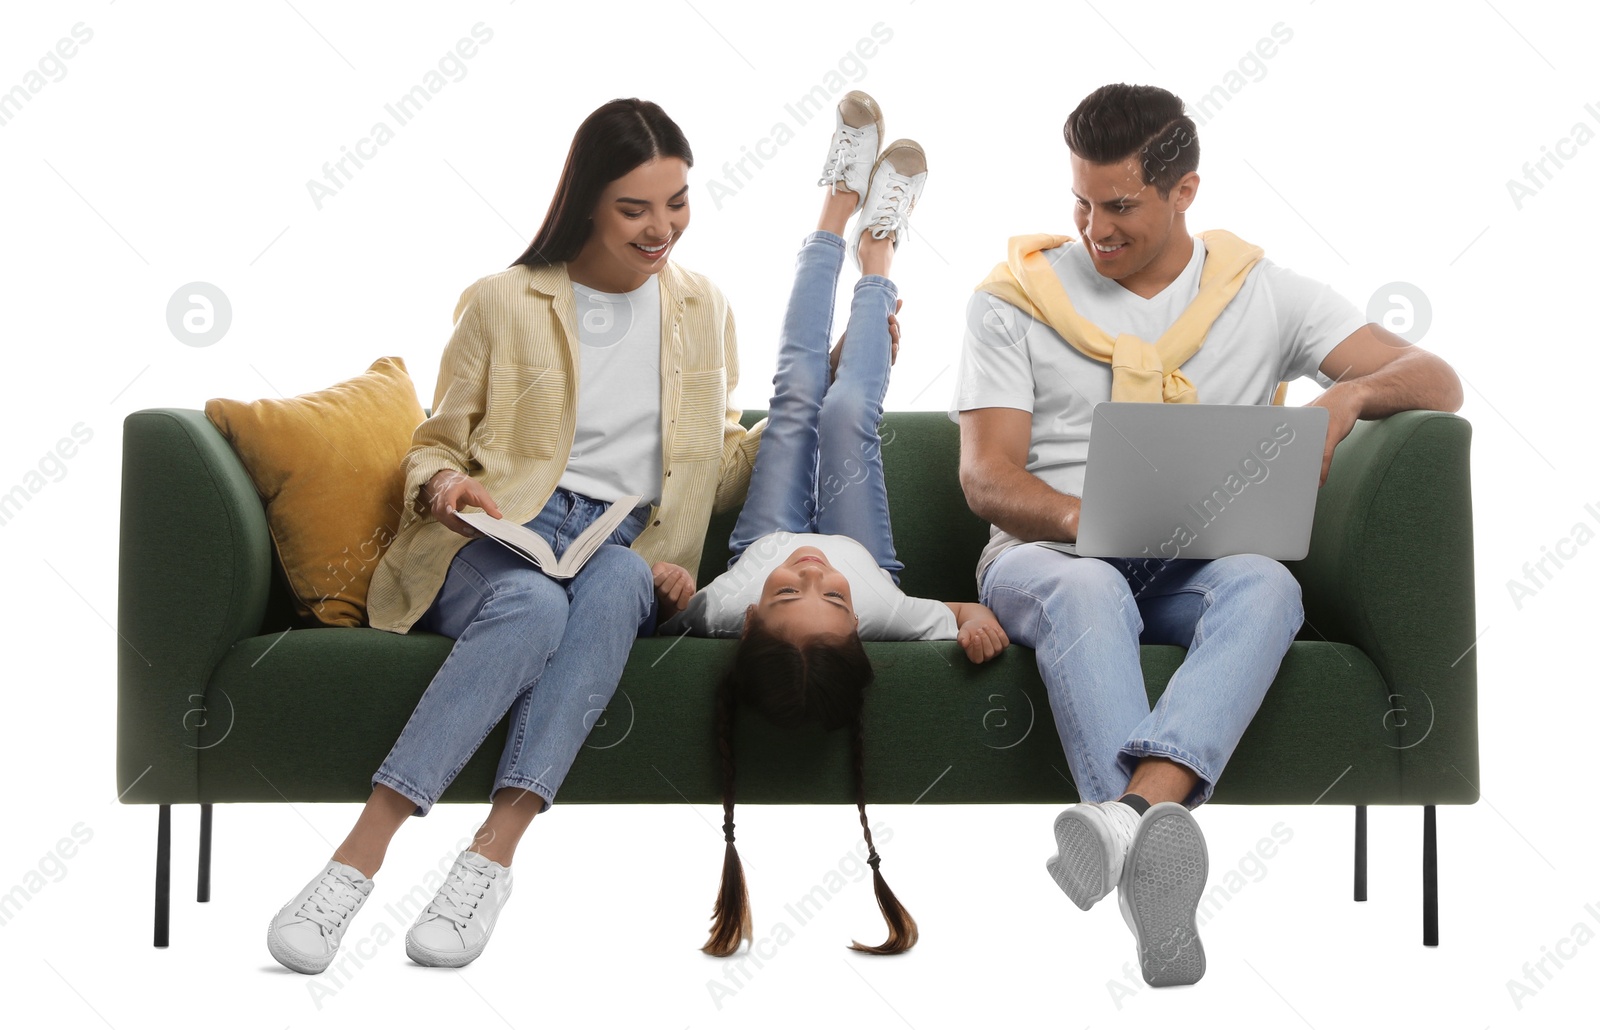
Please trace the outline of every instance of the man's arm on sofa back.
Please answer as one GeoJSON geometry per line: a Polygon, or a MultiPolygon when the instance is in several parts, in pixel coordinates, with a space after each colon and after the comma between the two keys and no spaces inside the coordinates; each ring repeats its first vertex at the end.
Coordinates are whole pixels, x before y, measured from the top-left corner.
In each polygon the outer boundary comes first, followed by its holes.
{"type": "Polygon", "coordinates": [[[126,802],[176,802],[197,800],[197,744],[208,681],[221,656],[238,640],[259,632],[271,578],[271,544],[261,500],[229,445],[199,410],[155,409],[130,414],[124,424],[118,599],[118,791],[126,802]]]}

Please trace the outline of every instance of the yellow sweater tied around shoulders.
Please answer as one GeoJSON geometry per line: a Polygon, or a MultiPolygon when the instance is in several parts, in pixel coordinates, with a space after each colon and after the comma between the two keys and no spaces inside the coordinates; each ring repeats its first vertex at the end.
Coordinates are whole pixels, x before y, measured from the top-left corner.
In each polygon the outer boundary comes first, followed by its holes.
{"type": "MultiPolygon", "coordinates": [[[[1263,250],[1226,231],[1214,230],[1201,233],[1206,249],[1198,293],[1177,320],[1153,343],[1127,333],[1115,337],[1078,314],[1043,251],[1073,242],[1073,237],[1043,233],[1015,236],[1008,241],[1008,260],[998,265],[976,289],[991,294],[1050,326],[1080,353],[1112,367],[1112,401],[1195,403],[1198,399],[1197,388],[1180,369],[1201,347],[1214,321],[1240,291],[1250,271],[1263,256],[1263,250]]],[[[1272,403],[1282,403],[1285,384],[1280,384],[1272,403]]]]}

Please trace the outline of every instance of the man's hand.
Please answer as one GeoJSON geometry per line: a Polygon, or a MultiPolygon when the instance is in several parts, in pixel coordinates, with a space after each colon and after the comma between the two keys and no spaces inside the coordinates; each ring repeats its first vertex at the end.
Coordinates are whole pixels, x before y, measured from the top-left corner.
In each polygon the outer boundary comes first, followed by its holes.
{"type": "MultiPolygon", "coordinates": [[[[901,332],[900,325],[897,318],[897,314],[903,304],[903,298],[896,298],[895,311],[888,316],[888,324],[891,341],[891,367],[895,363],[898,353],[901,332]]],[[[830,382],[836,378],[846,336],[842,332],[835,345],[829,354],[830,376],[830,382]]]]}
{"type": "Polygon", "coordinates": [[[1418,409],[1457,412],[1463,400],[1460,379],[1447,362],[1377,324],[1371,322],[1354,331],[1325,357],[1318,369],[1336,384],[1311,403],[1329,409],[1330,417],[1320,484],[1326,481],[1335,447],[1349,434],[1357,418],[1380,419],[1401,411],[1418,409]]]}
{"type": "Polygon", "coordinates": [[[1336,447],[1350,432],[1360,416],[1362,405],[1357,381],[1339,382],[1306,405],[1325,407],[1329,412],[1329,421],[1319,482],[1319,486],[1326,482],[1336,447]]]}
{"type": "Polygon", "coordinates": [[[959,478],[967,504],[975,515],[1024,541],[1076,541],[1080,504],[1079,498],[1056,491],[1026,469],[1031,442],[1032,413],[1020,409],[996,407],[961,411],[959,478]]]}
{"type": "Polygon", "coordinates": [[[484,487],[478,481],[455,470],[445,469],[435,474],[423,488],[432,516],[443,525],[457,533],[474,539],[480,535],[457,516],[456,512],[466,505],[477,506],[495,518],[502,517],[497,505],[484,487]]]}
{"type": "Polygon", "coordinates": [[[696,591],[694,577],[683,567],[665,562],[657,562],[651,567],[658,607],[658,625],[683,611],[696,591]]]}
{"type": "Polygon", "coordinates": [[[957,617],[958,625],[957,641],[964,649],[970,661],[980,664],[1000,654],[1009,644],[1009,638],[991,610],[984,605],[973,603],[950,604],[957,617]]]}

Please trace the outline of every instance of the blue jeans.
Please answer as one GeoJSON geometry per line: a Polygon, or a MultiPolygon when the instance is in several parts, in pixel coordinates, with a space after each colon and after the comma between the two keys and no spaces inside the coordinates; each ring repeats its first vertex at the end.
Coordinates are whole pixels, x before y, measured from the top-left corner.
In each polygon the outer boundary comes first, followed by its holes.
{"type": "Polygon", "coordinates": [[[897,289],[889,278],[864,274],[855,286],[837,379],[830,385],[828,359],[835,293],[845,253],[845,240],[821,229],[807,236],[797,258],[795,277],[784,319],[769,414],[744,504],[730,538],[730,568],[757,538],[780,531],[842,535],[860,542],[897,583],[903,564],[896,559],[883,474],[878,428],[890,372],[891,345],[887,319],[894,309],[897,289]]]}
{"type": "Polygon", "coordinates": [[[1099,802],[1120,797],[1140,759],[1151,756],[1169,759],[1195,772],[1201,780],[1185,803],[1192,808],[1208,800],[1226,763],[1262,701],[1303,619],[1299,584],[1280,562],[1257,555],[1157,561],[1076,557],[1033,543],[1008,549],[987,568],[980,593],[1013,641],[1033,648],[1073,779],[1083,800],[1099,802]],[[1177,644],[1189,652],[1152,711],[1148,702],[1138,652],[1141,643],[1177,644]]]}
{"type": "MultiPolygon", "coordinates": [[[[521,787],[541,796],[547,809],[588,734],[617,687],[634,638],[653,624],[655,600],[651,570],[645,560],[626,546],[643,530],[648,507],[637,508],[571,580],[555,580],[494,540],[480,537],[456,553],[441,589],[416,626],[456,640],[372,782],[393,789],[417,804],[417,815],[425,815],[509,708],[508,735],[491,795],[504,787],[521,787]]],[[[525,525],[545,538],[558,555],[607,508],[604,503],[558,488],[542,511],[525,525]]]]}

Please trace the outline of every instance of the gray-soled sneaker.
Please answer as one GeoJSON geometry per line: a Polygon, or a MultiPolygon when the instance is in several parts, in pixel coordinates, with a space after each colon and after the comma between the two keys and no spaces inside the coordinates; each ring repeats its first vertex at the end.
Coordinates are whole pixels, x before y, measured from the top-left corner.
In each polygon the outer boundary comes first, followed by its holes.
{"type": "Polygon", "coordinates": [[[1103,803],[1082,803],[1064,810],[1053,824],[1058,853],[1047,860],[1046,867],[1052,878],[1077,907],[1086,911],[1117,887],[1123,870],[1124,860],[1140,820],[1136,811],[1119,800],[1103,803]]]}
{"type": "Polygon", "coordinates": [[[1208,876],[1208,855],[1203,835],[1193,815],[1181,803],[1165,802],[1152,806],[1138,824],[1126,858],[1119,886],[1119,907],[1136,940],[1143,979],[1153,987],[1194,984],[1203,977],[1206,961],[1195,918],[1208,876]]]}

